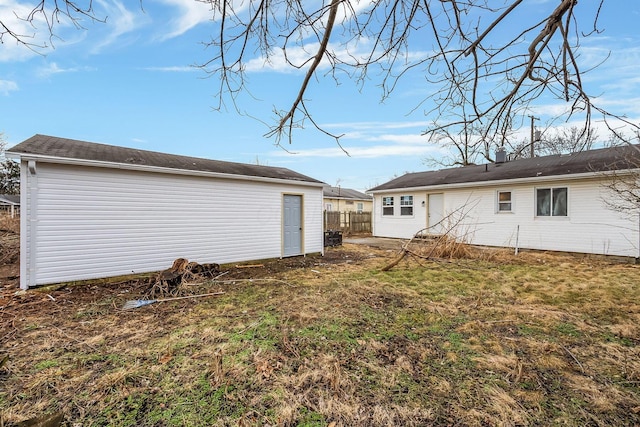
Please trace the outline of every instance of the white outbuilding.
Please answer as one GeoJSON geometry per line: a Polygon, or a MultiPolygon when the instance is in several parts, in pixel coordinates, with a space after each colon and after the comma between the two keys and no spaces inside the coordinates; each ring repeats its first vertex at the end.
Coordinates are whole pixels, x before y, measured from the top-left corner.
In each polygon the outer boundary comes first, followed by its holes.
{"type": "Polygon", "coordinates": [[[178,257],[201,263],[226,263],[323,253],[323,182],[285,168],[235,163],[167,154],[42,135],[36,135],[6,151],[8,155],[21,160],[21,257],[20,284],[23,289],[40,285],[157,271],[167,268],[178,257]]]}

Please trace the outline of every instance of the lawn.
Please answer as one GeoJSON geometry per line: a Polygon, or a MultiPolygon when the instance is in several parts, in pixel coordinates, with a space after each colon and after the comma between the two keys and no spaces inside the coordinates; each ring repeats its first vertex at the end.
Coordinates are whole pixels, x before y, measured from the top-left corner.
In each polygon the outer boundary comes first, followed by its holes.
{"type": "Polygon", "coordinates": [[[122,311],[125,301],[142,298],[149,284],[143,279],[101,281],[35,290],[17,296],[15,287],[4,286],[0,298],[0,424],[7,426],[35,417],[61,415],[65,426],[463,426],[640,426],[640,266],[609,259],[527,252],[515,256],[505,251],[480,251],[465,259],[420,260],[409,256],[386,272],[381,270],[397,256],[396,251],[347,244],[327,250],[327,256],[268,261],[252,267],[221,266],[229,273],[215,281],[182,284],[182,294],[225,293],[215,296],[159,303],[122,311]]]}

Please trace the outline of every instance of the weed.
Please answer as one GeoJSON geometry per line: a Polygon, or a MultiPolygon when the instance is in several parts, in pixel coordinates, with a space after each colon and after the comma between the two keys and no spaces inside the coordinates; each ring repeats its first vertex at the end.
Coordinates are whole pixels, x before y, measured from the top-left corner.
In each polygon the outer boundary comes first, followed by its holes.
{"type": "Polygon", "coordinates": [[[37,371],[41,371],[50,368],[59,366],[59,362],[55,360],[43,360],[45,361],[38,362],[33,368],[37,371]]]}
{"type": "Polygon", "coordinates": [[[579,338],[583,336],[583,335],[578,329],[576,326],[570,323],[563,322],[563,323],[558,324],[555,329],[559,333],[566,336],[574,338],[579,338]]]}

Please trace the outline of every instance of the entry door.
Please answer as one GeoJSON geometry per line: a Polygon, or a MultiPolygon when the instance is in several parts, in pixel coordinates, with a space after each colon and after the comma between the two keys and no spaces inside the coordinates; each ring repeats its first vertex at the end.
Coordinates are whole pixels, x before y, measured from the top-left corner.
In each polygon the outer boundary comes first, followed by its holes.
{"type": "Polygon", "coordinates": [[[442,234],[444,228],[442,222],[444,217],[443,198],[443,193],[437,193],[433,194],[428,194],[428,217],[427,224],[429,228],[428,231],[429,234],[442,234]]]}
{"type": "Polygon", "coordinates": [[[284,195],[284,199],[283,203],[284,207],[283,232],[283,239],[284,243],[283,248],[283,256],[293,256],[302,254],[302,196],[296,195],[284,195]]]}

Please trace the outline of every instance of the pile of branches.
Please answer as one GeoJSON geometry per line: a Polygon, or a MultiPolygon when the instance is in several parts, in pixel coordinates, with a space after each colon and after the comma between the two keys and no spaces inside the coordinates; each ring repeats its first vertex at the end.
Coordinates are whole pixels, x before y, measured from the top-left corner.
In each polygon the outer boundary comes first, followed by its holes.
{"type": "Polygon", "coordinates": [[[151,278],[150,288],[147,294],[150,298],[169,296],[176,296],[182,293],[182,285],[188,282],[196,282],[217,277],[220,273],[220,265],[215,263],[200,264],[196,262],[190,262],[184,258],[177,258],[171,267],[158,273],[155,278],[151,278]]]}
{"type": "Polygon", "coordinates": [[[398,264],[408,255],[421,260],[448,259],[470,258],[472,255],[472,250],[469,244],[454,237],[445,234],[425,237],[422,230],[413,236],[410,240],[403,244],[402,248],[398,257],[382,269],[382,271],[388,271],[398,264]]]}
{"type": "Polygon", "coordinates": [[[472,247],[467,243],[468,237],[467,233],[461,230],[463,222],[466,218],[469,201],[464,205],[445,216],[436,224],[422,229],[415,233],[410,240],[403,245],[399,255],[396,259],[382,269],[382,271],[388,271],[399,263],[408,255],[420,260],[441,259],[451,259],[470,258],[472,255],[472,247]],[[441,229],[440,233],[433,233],[437,229],[441,229]]]}

